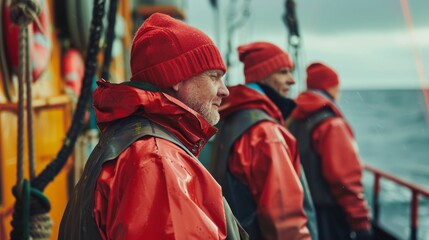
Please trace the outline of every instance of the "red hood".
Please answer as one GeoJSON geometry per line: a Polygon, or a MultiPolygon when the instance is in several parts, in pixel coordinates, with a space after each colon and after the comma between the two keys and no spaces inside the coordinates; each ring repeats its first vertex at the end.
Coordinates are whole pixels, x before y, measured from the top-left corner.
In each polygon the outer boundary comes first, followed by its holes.
{"type": "Polygon", "coordinates": [[[222,104],[219,110],[221,115],[221,119],[225,118],[230,114],[239,110],[244,109],[260,109],[264,111],[274,118],[280,123],[283,124],[282,116],[280,111],[277,107],[268,97],[261,93],[244,85],[236,85],[238,86],[228,87],[230,93],[229,97],[223,99],[222,104]]]}
{"type": "Polygon", "coordinates": [[[338,108],[333,101],[324,96],[320,93],[309,91],[305,91],[299,95],[295,101],[297,105],[293,111],[291,115],[293,119],[303,119],[307,117],[316,111],[321,109],[325,107],[329,107],[336,113],[338,117],[343,117],[342,113],[338,108]]]}
{"type": "Polygon", "coordinates": [[[98,126],[102,131],[114,121],[123,118],[131,116],[143,116],[164,127],[172,133],[183,143],[190,149],[201,143],[201,139],[206,143],[209,138],[215,134],[217,130],[212,126],[200,115],[175,98],[160,92],[152,92],[121,84],[113,84],[102,81],[98,81],[98,87],[94,92],[94,97],[93,104],[98,126]]]}

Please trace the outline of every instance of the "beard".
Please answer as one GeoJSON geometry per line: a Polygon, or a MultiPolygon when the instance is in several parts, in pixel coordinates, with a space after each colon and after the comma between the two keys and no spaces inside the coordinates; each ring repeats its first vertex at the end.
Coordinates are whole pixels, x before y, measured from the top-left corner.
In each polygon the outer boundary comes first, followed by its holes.
{"type": "Polygon", "coordinates": [[[218,123],[220,119],[220,115],[218,111],[213,109],[212,110],[212,105],[211,101],[207,103],[203,104],[195,97],[191,96],[186,99],[185,98],[183,102],[191,108],[202,116],[207,122],[213,126],[218,123]]]}
{"type": "Polygon", "coordinates": [[[219,122],[220,118],[219,112],[215,110],[211,110],[211,104],[206,104],[208,105],[201,105],[199,109],[196,110],[199,114],[203,116],[203,118],[213,126],[219,122]]]}

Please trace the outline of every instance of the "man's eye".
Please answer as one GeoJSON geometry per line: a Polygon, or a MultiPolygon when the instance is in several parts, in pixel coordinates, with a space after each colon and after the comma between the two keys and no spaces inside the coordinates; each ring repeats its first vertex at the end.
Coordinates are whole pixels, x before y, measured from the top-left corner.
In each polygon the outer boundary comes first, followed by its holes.
{"type": "Polygon", "coordinates": [[[278,73],[283,74],[288,74],[289,72],[289,70],[281,70],[279,71],[278,72],[278,73]]]}

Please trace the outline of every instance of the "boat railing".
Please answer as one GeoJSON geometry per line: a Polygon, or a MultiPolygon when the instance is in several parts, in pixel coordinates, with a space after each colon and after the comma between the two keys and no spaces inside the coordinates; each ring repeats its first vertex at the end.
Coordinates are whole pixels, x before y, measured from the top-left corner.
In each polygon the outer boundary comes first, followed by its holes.
{"type": "Polygon", "coordinates": [[[372,204],[373,210],[373,225],[378,226],[379,215],[380,211],[379,194],[381,189],[380,186],[380,182],[383,178],[391,181],[399,185],[407,188],[411,191],[410,220],[410,228],[411,226],[410,235],[410,240],[417,240],[418,222],[419,196],[425,197],[429,199],[429,190],[416,185],[394,176],[388,173],[382,171],[372,166],[368,165],[364,165],[364,169],[374,175],[373,200],[372,204]]]}

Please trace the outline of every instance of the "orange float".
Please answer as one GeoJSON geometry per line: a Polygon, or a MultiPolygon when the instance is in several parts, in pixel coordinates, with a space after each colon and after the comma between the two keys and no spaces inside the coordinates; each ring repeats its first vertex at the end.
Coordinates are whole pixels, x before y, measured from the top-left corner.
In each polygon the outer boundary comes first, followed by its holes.
{"type": "MultiPolygon", "coordinates": [[[[32,71],[32,78],[35,82],[41,75],[47,67],[49,62],[52,50],[52,44],[50,40],[50,35],[51,35],[48,6],[45,1],[41,1],[41,10],[39,14],[38,19],[41,24],[42,29],[40,29],[34,21],[29,27],[30,57],[30,64],[32,71]]],[[[10,17],[10,5],[5,5],[3,8],[3,25],[5,40],[6,55],[9,64],[16,73],[19,66],[19,27],[11,22],[10,17]]]]}

